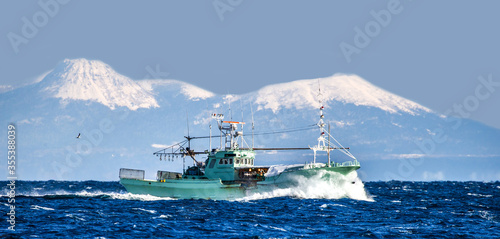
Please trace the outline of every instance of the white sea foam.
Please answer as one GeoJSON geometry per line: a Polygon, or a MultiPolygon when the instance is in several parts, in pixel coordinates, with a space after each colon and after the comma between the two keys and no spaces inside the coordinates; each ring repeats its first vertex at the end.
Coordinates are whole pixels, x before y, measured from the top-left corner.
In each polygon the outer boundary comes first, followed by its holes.
{"type": "Polygon", "coordinates": [[[153,217],[153,219],[164,218],[170,218],[174,216],[170,215],[162,215],[164,214],[161,215],[157,217],[153,217]]]}
{"type": "MultiPolygon", "coordinates": [[[[28,192],[21,192],[15,195],[18,196],[37,197],[56,196],[65,196],[88,197],[108,197],[112,199],[123,200],[129,200],[148,201],[171,200],[176,200],[176,199],[165,197],[159,197],[148,195],[141,195],[128,193],[112,192],[105,192],[98,190],[94,191],[90,191],[85,190],[74,192],[69,192],[64,190],[46,191],[35,190],[28,192]]],[[[7,195],[0,195],[1,196],[9,196],[7,195]]],[[[41,209],[39,208],[31,208],[34,209],[41,209]]]]}
{"type": "Polygon", "coordinates": [[[468,193],[466,194],[470,196],[481,197],[491,197],[494,195],[488,195],[478,194],[472,193],[468,193]]]}
{"type": "Polygon", "coordinates": [[[313,163],[309,164],[303,164],[283,165],[275,165],[271,166],[265,175],[267,177],[277,176],[278,175],[289,169],[300,168],[300,169],[305,168],[319,167],[323,167],[326,165],[322,163],[318,163],[312,164],[313,163]]]}
{"type": "Polygon", "coordinates": [[[110,195],[112,199],[129,200],[149,201],[153,201],[170,200],[175,200],[177,199],[166,197],[160,197],[149,195],[144,195],[128,193],[114,193],[110,195]]]}
{"type": "Polygon", "coordinates": [[[345,205],[337,204],[324,204],[319,207],[321,208],[328,208],[329,206],[334,207],[346,207],[345,205]]]}
{"type": "Polygon", "coordinates": [[[282,231],[284,232],[288,231],[286,229],[278,227],[269,226],[269,228],[276,230],[282,231]]]}
{"type": "Polygon", "coordinates": [[[141,208],[132,208],[133,210],[137,210],[147,212],[153,214],[154,214],[158,211],[154,210],[149,210],[141,208]]]}
{"type": "Polygon", "coordinates": [[[482,218],[490,221],[494,219],[496,217],[490,213],[491,212],[485,211],[479,211],[479,216],[482,218]]]}
{"type": "Polygon", "coordinates": [[[75,219],[82,221],[86,221],[84,218],[76,216],[72,214],[67,214],[64,216],[75,219]]]}
{"type": "Polygon", "coordinates": [[[301,176],[295,176],[291,179],[297,180],[297,186],[294,186],[286,188],[277,188],[267,191],[254,193],[246,197],[239,199],[244,201],[264,199],[278,197],[292,197],[306,199],[320,198],[325,199],[332,199],[349,198],[359,200],[374,201],[373,197],[367,194],[364,188],[364,185],[358,177],[356,172],[352,172],[347,175],[343,175],[338,173],[321,170],[315,175],[308,178],[301,176]]]}
{"type": "Polygon", "coordinates": [[[47,207],[40,206],[36,205],[31,205],[31,209],[36,210],[45,210],[50,211],[55,210],[55,209],[47,207]]]}

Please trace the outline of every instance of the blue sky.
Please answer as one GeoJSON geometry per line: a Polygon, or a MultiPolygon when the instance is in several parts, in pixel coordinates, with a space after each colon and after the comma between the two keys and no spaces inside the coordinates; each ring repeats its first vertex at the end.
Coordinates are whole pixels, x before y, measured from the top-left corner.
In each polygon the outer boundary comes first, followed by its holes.
{"type": "Polygon", "coordinates": [[[1,85],[19,86],[31,82],[65,58],[77,58],[98,59],[110,65],[118,72],[135,79],[141,79],[150,74],[148,69],[158,69],[172,78],[191,83],[216,93],[243,93],[256,90],[268,84],[328,76],[338,73],[354,73],[376,85],[442,113],[456,105],[472,104],[469,117],[500,129],[500,86],[493,89],[487,96],[475,101],[476,89],[481,83],[478,78],[492,76],[492,81],[500,83],[500,46],[500,33],[498,29],[500,2],[496,1],[254,1],[245,0],[183,1],[72,1],[42,0],[38,1],[3,1],[0,8],[0,73],[1,85]],[[357,49],[353,54],[344,54],[346,44],[357,49]]]}

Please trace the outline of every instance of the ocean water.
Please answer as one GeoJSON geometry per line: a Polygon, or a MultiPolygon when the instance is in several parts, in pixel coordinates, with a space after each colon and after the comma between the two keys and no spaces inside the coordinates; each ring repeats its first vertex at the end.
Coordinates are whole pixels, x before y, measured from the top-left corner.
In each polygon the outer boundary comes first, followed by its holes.
{"type": "Polygon", "coordinates": [[[2,219],[0,223],[0,233],[1,237],[80,238],[155,238],[159,237],[190,238],[380,238],[500,238],[500,182],[362,182],[355,178],[339,184],[323,184],[312,186],[307,182],[292,189],[280,189],[231,201],[195,200],[181,200],[128,194],[118,182],[85,181],[81,182],[61,181],[17,181],[15,203],[15,232],[8,230],[9,207],[7,181],[2,181],[2,219]]]}

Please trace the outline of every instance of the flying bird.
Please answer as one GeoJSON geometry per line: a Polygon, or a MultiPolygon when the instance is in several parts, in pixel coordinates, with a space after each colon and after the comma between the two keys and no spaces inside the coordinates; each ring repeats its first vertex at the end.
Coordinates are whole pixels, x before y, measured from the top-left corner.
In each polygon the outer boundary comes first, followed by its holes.
{"type": "Polygon", "coordinates": [[[79,133],[77,137],[76,136],[77,139],[80,138],[81,134],[79,133]]]}

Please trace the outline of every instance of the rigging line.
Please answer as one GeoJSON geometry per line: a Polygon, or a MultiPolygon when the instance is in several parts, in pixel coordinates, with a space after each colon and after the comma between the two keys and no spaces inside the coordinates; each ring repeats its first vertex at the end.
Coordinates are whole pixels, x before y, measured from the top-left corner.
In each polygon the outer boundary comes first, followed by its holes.
{"type": "Polygon", "coordinates": [[[305,126],[290,128],[283,129],[280,131],[281,130],[274,131],[270,131],[256,132],[256,134],[269,133],[285,131],[296,130],[307,129],[317,127],[317,124],[313,124],[305,126]]]}
{"type": "MultiPolygon", "coordinates": [[[[281,131],[272,131],[266,132],[254,133],[254,135],[260,135],[275,134],[291,132],[300,131],[304,131],[312,129],[316,127],[317,126],[315,123],[314,125],[310,125],[305,127],[297,128],[286,129],[281,131]]],[[[208,138],[213,137],[211,138],[219,137],[221,136],[196,136],[194,137],[189,137],[192,139],[201,139],[208,138]]]]}
{"type": "MultiPolygon", "coordinates": [[[[341,152],[342,152],[348,156],[354,159],[356,159],[354,155],[353,155],[348,151],[344,149],[342,149],[341,152]]],[[[334,137],[328,133],[327,134],[331,137],[332,137],[335,142],[342,148],[344,148],[344,146],[339,142],[334,138],[336,137],[334,137]]],[[[330,144],[336,145],[334,144],[330,142],[330,144]]]]}
{"type": "Polygon", "coordinates": [[[160,152],[165,150],[168,149],[173,148],[175,146],[181,146],[185,144],[188,140],[183,140],[185,141],[182,141],[178,143],[171,145],[163,149],[157,151],[152,154],[160,153],[160,152]]]}
{"type": "Polygon", "coordinates": [[[217,135],[213,135],[211,136],[203,136],[191,137],[191,139],[197,139],[212,138],[216,138],[221,136],[217,135]]]}
{"type": "Polygon", "coordinates": [[[276,131],[266,132],[258,133],[253,134],[255,135],[262,135],[277,134],[293,132],[304,131],[311,130],[315,128],[311,126],[312,127],[297,129],[288,130],[276,131]]]}
{"type": "MultiPolygon", "coordinates": [[[[308,127],[310,128],[292,129],[292,130],[274,131],[266,132],[256,133],[253,135],[262,135],[277,134],[293,132],[304,131],[310,130],[315,128],[313,127],[308,127]]],[[[190,139],[201,139],[208,138],[213,137],[211,138],[219,137],[221,136],[200,136],[198,137],[190,137],[190,139]]]]}
{"type": "Polygon", "coordinates": [[[340,153],[341,152],[351,158],[356,160],[356,158],[351,154],[347,151],[342,149],[340,149],[340,153]]]}

